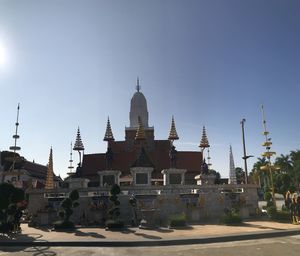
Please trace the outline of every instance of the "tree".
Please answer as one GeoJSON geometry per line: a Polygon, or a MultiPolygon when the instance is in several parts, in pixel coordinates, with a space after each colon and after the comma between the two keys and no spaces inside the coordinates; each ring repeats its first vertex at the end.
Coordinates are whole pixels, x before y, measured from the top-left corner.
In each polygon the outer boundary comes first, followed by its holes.
{"type": "Polygon", "coordinates": [[[290,173],[293,167],[292,165],[293,161],[291,160],[291,156],[289,155],[285,155],[281,154],[279,158],[278,156],[275,161],[275,165],[279,166],[280,168],[280,172],[283,173],[290,173]]]}
{"type": "MultiPolygon", "coordinates": [[[[290,154],[286,155],[281,154],[280,156],[275,159],[275,166],[277,166],[279,170],[273,170],[272,173],[273,177],[274,189],[277,193],[285,194],[288,190],[293,191],[297,190],[299,186],[300,178],[300,150],[296,150],[294,151],[290,151],[290,154]]],[[[269,162],[264,158],[258,158],[258,160],[253,166],[252,172],[250,174],[257,185],[257,181],[259,181],[258,184],[260,184],[264,191],[267,192],[270,185],[270,175],[269,171],[261,171],[260,167],[265,166],[269,162]]]]}
{"type": "Polygon", "coordinates": [[[79,194],[77,190],[73,190],[69,195],[70,196],[66,198],[62,201],[60,206],[61,208],[58,214],[61,219],[61,221],[56,222],[54,226],[55,229],[72,229],[74,228],[74,224],[69,220],[71,216],[73,213],[73,208],[75,208],[79,206],[79,204],[77,201],[79,198],[79,194]]]}
{"type": "Polygon", "coordinates": [[[269,175],[266,171],[262,171],[261,168],[261,167],[266,165],[267,164],[267,160],[265,157],[261,158],[260,157],[258,158],[256,163],[254,163],[252,170],[249,175],[252,177],[253,181],[253,183],[260,185],[261,189],[262,188],[265,192],[267,188],[270,187],[269,175]]]}
{"type": "Polygon", "coordinates": [[[244,184],[245,182],[245,173],[242,168],[238,167],[236,167],[235,170],[237,182],[237,184],[244,184]]]}
{"type": "Polygon", "coordinates": [[[221,182],[221,174],[215,170],[211,169],[210,171],[209,169],[209,173],[215,175],[216,176],[215,180],[215,184],[220,184],[221,182]]]}
{"type": "Polygon", "coordinates": [[[21,188],[16,188],[11,184],[6,183],[2,183],[0,186],[0,233],[16,232],[20,230],[20,219],[22,215],[22,211],[27,207],[27,201],[25,201],[25,193],[21,188]]]}
{"type": "Polygon", "coordinates": [[[111,189],[110,192],[110,197],[109,199],[111,202],[110,208],[108,214],[109,212],[109,218],[106,222],[106,227],[109,229],[121,228],[124,226],[124,222],[120,219],[120,202],[118,199],[118,195],[119,195],[121,191],[119,186],[116,184],[114,184],[111,189]]]}

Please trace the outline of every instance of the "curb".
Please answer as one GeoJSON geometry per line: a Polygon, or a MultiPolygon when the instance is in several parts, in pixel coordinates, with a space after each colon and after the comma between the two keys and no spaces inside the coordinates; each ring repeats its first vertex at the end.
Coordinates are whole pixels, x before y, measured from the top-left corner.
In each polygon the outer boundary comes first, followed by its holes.
{"type": "Polygon", "coordinates": [[[57,247],[134,247],[157,246],[187,245],[197,244],[220,243],[227,242],[240,241],[260,239],[273,238],[287,236],[300,235],[300,229],[294,229],[292,230],[285,230],[265,232],[261,232],[237,234],[225,236],[221,236],[201,238],[193,238],[165,240],[139,241],[44,241],[46,240],[38,241],[40,240],[32,241],[10,241],[0,242],[0,246],[7,246],[34,247],[38,246],[57,247]]]}

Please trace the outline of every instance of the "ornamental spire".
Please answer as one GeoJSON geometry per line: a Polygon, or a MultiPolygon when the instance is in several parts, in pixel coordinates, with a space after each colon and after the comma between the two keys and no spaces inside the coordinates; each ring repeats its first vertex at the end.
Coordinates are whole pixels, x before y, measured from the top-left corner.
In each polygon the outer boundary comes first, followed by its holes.
{"type": "Polygon", "coordinates": [[[229,184],[237,184],[237,182],[235,168],[234,160],[232,151],[232,147],[230,144],[229,160],[229,184]]]}
{"type": "Polygon", "coordinates": [[[210,151],[208,148],[207,155],[207,161],[208,169],[210,170],[212,164],[211,163],[210,151]]]}
{"type": "Polygon", "coordinates": [[[79,127],[78,127],[76,139],[73,149],[73,150],[78,151],[79,157],[79,162],[78,166],[81,167],[81,151],[84,151],[84,146],[81,139],[80,131],[79,127]]]}
{"type": "Polygon", "coordinates": [[[269,133],[267,130],[266,125],[266,121],[264,109],[263,105],[261,106],[262,110],[263,128],[264,129],[263,134],[265,137],[265,141],[262,145],[266,150],[267,151],[263,152],[262,156],[267,158],[268,161],[267,161],[266,165],[260,167],[260,170],[264,171],[268,171],[270,176],[271,188],[273,201],[273,205],[276,207],[275,191],[274,188],[273,176],[272,172],[280,169],[279,167],[272,164],[271,161],[271,157],[277,154],[275,153],[277,152],[271,151],[272,141],[271,143],[271,138],[269,138],[269,133]]]}
{"type": "Polygon", "coordinates": [[[137,83],[136,88],[137,92],[139,92],[141,88],[139,82],[139,77],[137,77],[137,83]]]}
{"type": "Polygon", "coordinates": [[[203,125],[203,129],[201,141],[199,147],[202,148],[203,151],[205,148],[209,148],[210,147],[206,133],[205,125],[204,127],[203,125]]]}
{"type": "Polygon", "coordinates": [[[71,143],[70,146],[71,144],[70,151],[70,156],[69,165],[68,170],[69,168],[69,173],[67,174],[72,174],[73,168],[74,168],[73,165],[73,160],[72,145],[72,141],[71,143]]]}
{"type": "Polygon", "coordinates": [[[108,117],[106,130],[105,135],[103,140],[108,142],[110,141],[114,141],[114,137],[112,131],[110,122],[109,117],[108,117]]]}
{"type": "Polygon", "coordinates": [[[45,189],[48,190],[53,189],[54,187],[54,182],[53,165],[53,161],[52,146],[50,150],[50,151],[48,167],[47,172],[46,180],[45,185],[45,189]]]}
{"type": "MultiPolygon", "coordinates": [[[[13,159],[11,169],[13,171],[15,166],[16,160],[17,162],[16,155],[16,151],[18,151],[22,148],[18,146],[17,145],[17,140],[21,137],[18,135],[19,119],[19,115],[20,105],[18,102],[17,113],[17,117],[15,125],[16,126],[15,133],[13,136],[14,141],[14,145],[9,148],[9,149],[13,151],[14,155],[13,154],[13,159]]],[[[18,178],[19,180],[19,176],[18,174],[18,178]]]]}
{"type": "Polygon", "coordinates": [[[73,149],[74,150],[78,151],[82,151],[84,150],[84,146],[81,139],[80,131],[79,127],[78,127],[76,139],[73,149]]]}
{"type": "Polygon", "coordinates": [[[138,128],[136,133],[135,140],[145,140],[146,138],[145,130],[144,129],[141,118],[142,117],[138,116],[138,128]]]}
{"type": "Polygon", "coordinates": [[[170,129],[168,140],[172,141],[177,140],[179,139],[176,129],[175,125],[174,116],[172,116],[171,128],[170,129]]]}

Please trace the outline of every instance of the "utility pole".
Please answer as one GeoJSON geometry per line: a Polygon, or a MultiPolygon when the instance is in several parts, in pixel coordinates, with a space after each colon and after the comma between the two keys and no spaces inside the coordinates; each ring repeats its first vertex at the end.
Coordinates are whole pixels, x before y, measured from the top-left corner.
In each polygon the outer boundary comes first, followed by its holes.
{"type": "Polygon", "coordinates": [[[247,159],[254,156],[251,156],[253,155],[247,156],[246,151],[245,139],[244,128],[244,124],[246,121],[246,119],[242,119],[241,123],[240,121],[242,128],[242,134],[243,150],[243,155],[242,159],[244,159],[244,163],[245,175],[245,184],[248,184],[248,176],[247,163],[247,159]]]}

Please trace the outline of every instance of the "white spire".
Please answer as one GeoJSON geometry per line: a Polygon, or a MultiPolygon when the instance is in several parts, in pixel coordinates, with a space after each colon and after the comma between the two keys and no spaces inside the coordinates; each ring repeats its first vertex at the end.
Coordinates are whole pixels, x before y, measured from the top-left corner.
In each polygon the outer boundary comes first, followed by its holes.
{"type": "Polygon", "coordinates": [[[229,182],[227,183],[232,184],[237,184],[237,182],[235,170],[235,166],[233,157],[232,148],[230,144],[230,148],[229,159],[230,159],[229,164],[229,182]]]}
{"type": "Polygon", "coordinates": [[[147,129],[149,127],[148,122],[148,115],[147,102],[145,97],[141,91],[140,82],[138,77],[137,82],[136,91],[133,96],[131,100],[129,118],[130,116],[130,128],[134,128],[137,129],[139,125],[138,122],[138,117],[140,117],[144,127],[145,128],[147,129]]]}

